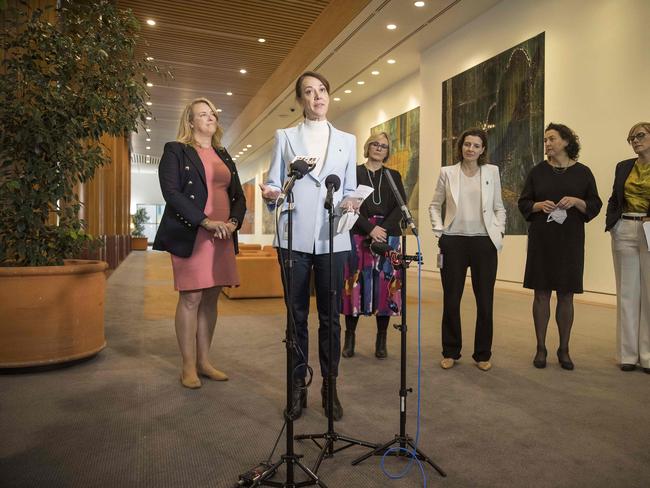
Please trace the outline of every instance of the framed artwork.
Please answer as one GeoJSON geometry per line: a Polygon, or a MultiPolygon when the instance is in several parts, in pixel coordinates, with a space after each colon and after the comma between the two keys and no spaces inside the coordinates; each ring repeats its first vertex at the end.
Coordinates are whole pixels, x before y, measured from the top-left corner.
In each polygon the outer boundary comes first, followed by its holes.
{"type": "MultiPolygon", "coordinates": [[[[266,205],[262,205],[262,234],[266,235],[271,234],[271,235],[275,234],[275,213],[269,210],[266,205]]],[[[268,178],[268,170],[262,174],[262,183],[266,182],[268,178]]]]}
{"type": "Polygon", "coordinates": [[[543,160],[544,98],[544,58],[545,34],[541,33],[493,57],[478,65],[443,82],[442,87],[442,166],[457,163],[456,146],[461,133],[468,128],[479,127],[487,131],[489,162],[498,166],[500,170],[503,200],[507,213],[506,233],[510,235],[522,235],[527,233],[527,226],[516,205],[528,171],[537,163],[543,160]]]}
{"type": "MultiPolygon", "coordinates": [[[[399,115],[371,128],[370,133],[386,132],[389,136],[390,148],[390,156],[386,166],[399,172],[401,176],[407,199],[407,205],[417,226],[419,227],[419,191],[418,187],[419,171],[419,142],[420,108],[418,107],[399,115]]],[[[366,141],[358,141],[362,143],[366,141]]]]}
{"type": "Polygon", "coordinates": [[[242,188],[246,199],[246,213],[239,234],[254,234],[255,232],[255,182],[255,178],[254,178],[242,184],[242,188]]]}

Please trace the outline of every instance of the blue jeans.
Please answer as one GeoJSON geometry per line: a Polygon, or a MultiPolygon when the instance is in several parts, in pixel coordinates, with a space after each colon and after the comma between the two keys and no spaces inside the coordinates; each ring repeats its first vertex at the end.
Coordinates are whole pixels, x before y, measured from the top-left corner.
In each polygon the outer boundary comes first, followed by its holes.
{"type": "MultiPolygon", "coordinates": [[[[310,279],[313,268],[319,324],[318,332],[320,368],[323,378],[327,377],[329,372],[328,368],[329,338],[328,330],[329,320],[328,308],[330,299],[329,290],[329,255],[308,253],[293,251],[292,256],[294,263],[292,281],[293,316],[294,316],[298,350],[294,357],[294,378],[305,378],[309,352],[309,341],[308,318],[310,302],[310,279]]],[[[338,367],[340,359],[340,323],[339,319],[341,290],[343,285],[343,270],[349,251],[333,253],[333,267],[332,272],[334,296],[332,302],[333,349],[332,366],[333,376],[338,376],[338,367]]],[[[280,248],[278,254],[280,265],[287,259],[288,250],[280,248]]],[[[290,272],[287,266],[286,273],[290,272]]]]}

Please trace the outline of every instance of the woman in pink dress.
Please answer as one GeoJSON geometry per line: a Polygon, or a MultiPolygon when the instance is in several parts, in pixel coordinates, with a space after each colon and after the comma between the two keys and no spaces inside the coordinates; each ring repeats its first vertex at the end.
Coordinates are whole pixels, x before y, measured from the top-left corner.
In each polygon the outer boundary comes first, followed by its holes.
{"type": "Polygon", "coordinates": [[[200,388],[199,375],[217,381],[227,381],[227,375],[213,366],[209,358],[209,351],[217,319],[217,301],[222,287],[240,285],[234,257],[237,252],[237,231],[240,227],[246,211],[245,199],[234,163],[221,143],[222,130],[218,123],[216,108],[208,99],[199,98],[186,105],[180,120],[177,141],[166,143],[159,167],[159,179],[166,206],[152,249],[168,251],[171,255],[175,288],[179,293],[175,319],[176,333],[183,361],[181,383],[188,388],[200,388]]]}

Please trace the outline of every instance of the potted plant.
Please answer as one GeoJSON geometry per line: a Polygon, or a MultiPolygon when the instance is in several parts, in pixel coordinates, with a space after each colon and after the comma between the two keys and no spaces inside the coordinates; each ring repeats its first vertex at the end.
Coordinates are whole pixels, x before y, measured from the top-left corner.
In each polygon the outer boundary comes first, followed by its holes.
{"type": "Polygon", "coordinates": [[[131,217],[133,225],[133,229],[131,233],[131,238],[132,250],[142,250],[146,251],[148,246],[148,238],[144,234],[145,225],[144,224],[148,222],[149,218],[148,214],[145,208],[139,208],[131,217]]]}
{"type": "Polygon", "coordinates": [[[93,239],[84,230],[84,222],[79,219],[80,201],[77,193],[79,186],[93,177],[95,170],[109,161],[99,141],[102,136],[127,137],[148,114],[145,73],[157,70],[150,62],[135,57],[139,25],[132,12],[121,10],[110,0],[83,1],[63,0],[55,11],[56,21],[48,22],[53,17],[39,8],[28,15],[24,8],[4,12],[0,35],[0,50],[3,54],[0,82],[0,114],[3,127],[0,133],[0,368],[54,363],[81,358],[97,353],[105,346],[103,317],[106,262],[71,260],[93,239]]]}

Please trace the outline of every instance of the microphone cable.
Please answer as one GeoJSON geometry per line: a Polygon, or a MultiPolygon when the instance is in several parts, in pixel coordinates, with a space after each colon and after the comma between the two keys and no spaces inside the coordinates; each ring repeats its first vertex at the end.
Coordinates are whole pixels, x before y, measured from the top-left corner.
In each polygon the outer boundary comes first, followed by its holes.
{"type": "MultiPolygon", "coordinates": [[[[410,471],[415,461],[420,471],[423,481],[423,487],[427,488],[427,477],[423,465],[416,452],[419,443],[421,416],[421,371],[422,363],[421,340],[421,278],[422,260],[418,259],[418,305],[417,309],[418,353],[417,382],[417,404],[416,433],[413,450],[399,446],[386,450],[382,456],[380,465],[383,472],[387,477],[393,480],[404,478],[410,471]],[[403,452],[408,455],[410,459],[406,467],[399,473],[393,474],[388,471],[385,466],[385,458],[394,452],[403,452]]],[[[418,256],[421,256],[420,242],[419,235],[415,235],[417,243],[418,252],[418,256]]],[[[404,273],[403,280],[406,281],[406,268],[404,268],[404,273]]]]}

